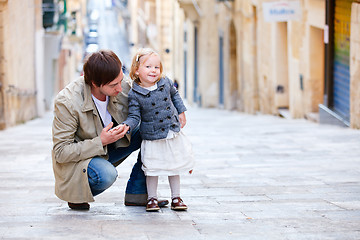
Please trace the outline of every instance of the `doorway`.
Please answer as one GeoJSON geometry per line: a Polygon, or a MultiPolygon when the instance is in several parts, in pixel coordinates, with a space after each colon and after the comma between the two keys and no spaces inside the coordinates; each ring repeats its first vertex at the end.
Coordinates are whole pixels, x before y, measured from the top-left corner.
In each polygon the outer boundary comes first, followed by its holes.
{"type": "Polygon", "coordinates": [[[276,49],[275,53],[276,59],[276,77],[275,82],[276,80],[275,93],[276,91],[275,98],[275,105],[277,109],[283,111],[289,108],[289,89],[288,58],[288,51],[287,28],[287,22],[280,22],[276,24],[276,49]]]}
{"type": "Polygon", "coordinates": [[[219,107],[222,108],[224,107],[224,61],[223,57],[224,53],[224,39],[222,35],[220,35],[219,40],[219,107]]]}
{"type": "Polygon", "coordinates": [[[230,39],[230,50],[229,54],[230,56],[229,73],[230,85],[229,83],[230,100],[229,107],[227,107],[231,110],[237,109],[238,108],[237,104],[239,96],[238,95],[238,86],[237,77],[238,73],[237,69],[237,45],[236,30],[234,24],[234,22],[231,22],[230,27],[229,35],[230,39]]]}

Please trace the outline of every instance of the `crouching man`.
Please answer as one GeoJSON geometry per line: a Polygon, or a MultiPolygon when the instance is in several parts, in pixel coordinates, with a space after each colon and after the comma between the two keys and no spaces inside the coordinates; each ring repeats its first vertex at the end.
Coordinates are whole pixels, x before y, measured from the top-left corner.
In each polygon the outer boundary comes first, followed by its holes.
{"type": "MultiPolygon", "coordinates": [[[[83,66],[84,76],[72,82],[59,92],[55,99],[54,108],[54,116],[52,129],[53,139],[52,160],[55,179],[55,194],[61,199],[68,202],[69,208],[77,210],[86,210],[90,208],[89,202],[93,202],[95,196],[103,192],[114,183],[118,175],[116,168],[122,162],[133,152],[139,149],[142,141],[139,131],[134,129],[131,135],[127,133],[129,127],[122,125],[117,128],[113,128],[125,120],[128,114],[128,103],[127,94],[130,89],[130,83],[124,80],[124,75],[122,71],[122,64],[114,52],[106,50],[102,50],[89,56],[83,66]]],[[[136,205],[145,206],[147,197],[145,176],[141,168],[141,161],[139,152],[138,159],[133,168],[128,181],[125,194],[125,205],[136,205]]],[[[168,200],[158,201],[162,206],[167,205],[168,200]]]]}

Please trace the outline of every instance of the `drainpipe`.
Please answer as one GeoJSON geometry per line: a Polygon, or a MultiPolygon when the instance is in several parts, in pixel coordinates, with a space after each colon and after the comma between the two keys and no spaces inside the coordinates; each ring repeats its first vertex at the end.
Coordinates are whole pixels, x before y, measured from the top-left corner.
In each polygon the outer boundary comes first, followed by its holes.
{"type": "Polygon", "coordinates": [[[325,86],[324,105],[329,108],[333,108],[333,96],[332,92],[333,86],[333,73],[334,51],[334,37],[333,39],[334,33],[334,10],[335,0],[326,0],[326,28],[325,34],[327,34],[328,35],[324,37],[329,41],[325,42],[325,86]]]}

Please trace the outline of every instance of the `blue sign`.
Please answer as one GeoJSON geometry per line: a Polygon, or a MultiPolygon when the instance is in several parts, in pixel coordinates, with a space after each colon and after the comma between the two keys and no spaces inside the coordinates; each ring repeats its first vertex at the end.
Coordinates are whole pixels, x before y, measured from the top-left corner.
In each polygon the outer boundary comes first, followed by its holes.
{"type": "Polygon", "coordinates": [[[300,1],[296,0],[297,1],[284,1],[268,2],[264,2],[263,4],[263,8],[264,20],[267,22],[284,22],[294,20],[300,21],[301,19],[301,8],[300,1]]]}

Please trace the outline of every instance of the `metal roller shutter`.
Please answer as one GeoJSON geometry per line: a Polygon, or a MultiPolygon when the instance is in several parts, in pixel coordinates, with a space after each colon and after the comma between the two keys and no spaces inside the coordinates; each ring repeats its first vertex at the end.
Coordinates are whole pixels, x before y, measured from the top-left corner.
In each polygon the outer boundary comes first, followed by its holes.
{"type": "Polygon", "coordinates": [[[350,46],[350,31],[351,9],[351,3],[355,1],[352,0],[336,0],[335,3],[334,26],[334,56],[333,79],[333,106],[334,110],[341,115],[346,119],[349,120],[350,110],[349,112],[350,100],[350,77],[349,68],[350,60],[349,62],[350,46]]]}

